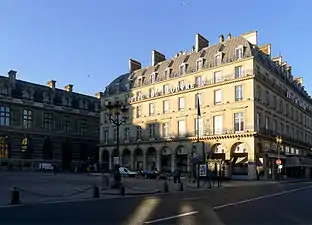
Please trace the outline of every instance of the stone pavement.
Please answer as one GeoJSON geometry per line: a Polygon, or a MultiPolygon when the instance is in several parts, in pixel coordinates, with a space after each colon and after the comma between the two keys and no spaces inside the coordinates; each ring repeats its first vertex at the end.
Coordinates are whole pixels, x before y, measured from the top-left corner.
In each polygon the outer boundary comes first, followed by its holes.
{"type": "MultiPolygon", "coordinates": [[[[91,199],[93,196],[93,186],[101,187],[100,198],[111,198],[122,197],[119,190],[114,190],[102,188],[101,175],[94,176],[85,174],[59,173],[54,176],[53,173],[35,172],[1,172],[0,175],[1,182],[0,187],[0,205],[6,205],[10,204],[13,187],[17,187],[20,191],[21,199],[22,203],[31,203],[53,201],[68,201],[80,199],[91,199]]],[[[123,178],[123,183],[126,190],[126,195],[150,194],[163,192],[165,180],[161,180],[137,178],[123,178]]],[[[225,187],[272,184],[277,182],[257,181],[230,181],[228,182],[223,182],[222,186],[225,187]]],[[[194,191],[207,189],[207,185],[203,182],[200,183],[200,188],[197,188],[197,183],[190,183],[184,180],[184,191],[194,191]]],[[[176,192],[180,191],[180,184],[170,181],[167,181],[169,192],[176,192]]]]}

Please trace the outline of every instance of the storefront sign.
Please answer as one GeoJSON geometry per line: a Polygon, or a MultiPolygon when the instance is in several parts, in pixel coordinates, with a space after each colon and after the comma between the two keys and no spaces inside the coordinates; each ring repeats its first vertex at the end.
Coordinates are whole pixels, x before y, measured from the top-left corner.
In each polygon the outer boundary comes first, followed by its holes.
{"type": "Polygon", "coordinates": [[[286,97],[296,104],[300,106],[301,108],[306,109],[306,107],[302,101],[301,101],[292,94],[293,93],[287,92],[286,97]]]}
{"type": "Polygon", "coordinates": [[[200,166],[199,170],[199,174],[201,177],[205,177],[207,174],[207,165],[205,164],[201,164],[198,166],[200,166]]]}
{"type": "MultiPolygon", "coordinates": [[[[168,89],[163,91],[159,90],[158,89],[150,93],[150,97],[147,96],[147,95],[140,93],[136,96],[135,96],[128,98],[128,102],[131,103],[137,101],[143,100],[146,99],[160,96],[168,94],[171,94],[186,90],[194,89],[196,86],[195,84],[184,84],[186,85],[177,86],[172,88],[168,88],[168,89]]],[[[198,86],[202,86],[206,84],[202,83],[198,86]]]]}

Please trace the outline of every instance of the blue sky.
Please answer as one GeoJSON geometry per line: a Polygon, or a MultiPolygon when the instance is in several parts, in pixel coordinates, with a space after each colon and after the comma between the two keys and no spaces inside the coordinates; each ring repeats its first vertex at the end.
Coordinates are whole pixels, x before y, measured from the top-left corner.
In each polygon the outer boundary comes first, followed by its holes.
{"type": "Polygon", "coordinates": [[[195,42],[195,35],[197,31],[209,40],[211,44],[217,43],[219,34],[226,34],[230,32],[235,36],[256,29],[259,33],[259,44],[272,43],[273,56],[281,52],[285,60],[292,66],[295,76],[303,76],[306,88],[312,95],[312,81],[310,66],[312,62],[312,27],[311,5],[310,1],[265,1],[226,0],[222,1],[194,0],[93,0],[0,0],[0,74],[6,74],[8,70],[13,69],[18,71],[18,78],[42,84],[51,79],[57,80],[57,87],[62,88],[69,83],[73,84],[75,91],[92,95],[99,91],[103,91],[105,86],[117,76],[128,71],[128,59],[132,58],[142,62],[143,66],[151,65],[151,51],[155,49],[165,54],[168,58],[173,57],[177,51],[190,49],[195,42]]]}

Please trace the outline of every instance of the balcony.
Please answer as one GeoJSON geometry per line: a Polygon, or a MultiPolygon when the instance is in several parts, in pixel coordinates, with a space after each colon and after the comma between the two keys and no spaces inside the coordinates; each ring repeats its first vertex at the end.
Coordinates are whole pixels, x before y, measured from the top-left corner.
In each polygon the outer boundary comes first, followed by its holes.
{"type": "MultiPolygon", "coordinates": [[[[154,142],[173,141],[179,141],[192,139],[196,139],[197,137],[197,133],[196,131],[192,131],[190,132],[186,132],[182,134],[174,133],[170,133],[167,137],[160,135],[154,135],[156,136],[152,137],[149,135],[143,135],[139,138],[135,137],[130,137],[127,139],[123,138],[119,138],[119,142],[123,144],[131,143],[148,142],[152,141],[154,142]]],[[[210,137],[226,135],[235,134],[242,134],[251,133],[255,132],[254,126],[247,126],[243,129],[239,131],[235,131],[234,128],[228,129],[224,129],[216,131],[214,130],[205,130],[201,131],[200,138],[206,137],[210,137]]],[[[101,145],[112,145],[116,144],[116,140],[114,139],[108,139],[107,141],[103,141],[102,140],[101,145]]]]}

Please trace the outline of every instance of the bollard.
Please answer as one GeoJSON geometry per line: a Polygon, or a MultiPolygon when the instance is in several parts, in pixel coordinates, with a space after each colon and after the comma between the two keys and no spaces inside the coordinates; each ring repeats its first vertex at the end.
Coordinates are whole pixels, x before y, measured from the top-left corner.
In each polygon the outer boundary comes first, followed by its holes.
{"type": "Polygon", "coordinates": [[[120,195],[125,196],[126,193],[125,188],[123,185],[121,185],[120,190],[120,195]]]}
{"type": "Polygon", "coordinates": [[[168,193],[169,191],[169,187],[167,183],[167,181],[165,181],[164,184],[164,193],[168,193]]]}
{"type": "Polygon", "coordinates": [[[100,198],[99,187],[97,186],[93,186],[93,198],[100,198]]]}
{"type": "Polygon", "coordinates": [[[184,189],[183,182],[180,182],[180,191],[184,191],[184,189]]]}
{"type": "Polygon", "coordinates": [[[12,193],[11,200],[11,204],[14,205],[19,205],[20,203],[20,194],[18,189],[16,188],[18,187],[14,187],[12,193]]]}

